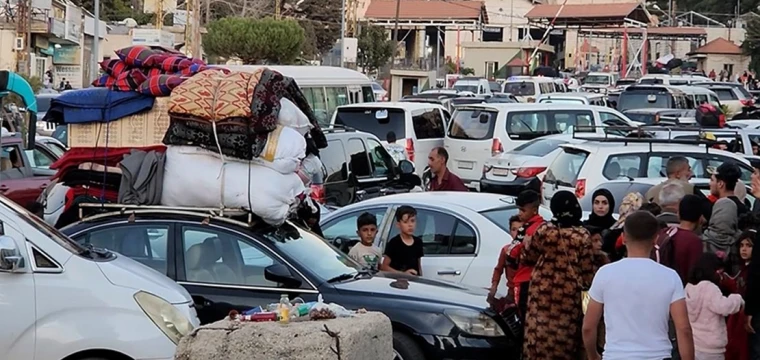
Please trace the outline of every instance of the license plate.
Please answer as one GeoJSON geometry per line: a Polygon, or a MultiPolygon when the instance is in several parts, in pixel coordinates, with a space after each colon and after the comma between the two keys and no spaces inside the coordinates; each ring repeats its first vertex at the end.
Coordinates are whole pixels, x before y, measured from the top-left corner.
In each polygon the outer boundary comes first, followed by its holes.
{"type": "Polygon", "coordinates": [[[499,168],[494,168],[493,171],[493,175],[498,176],[508,176],[510,172],[509,169],[499,168]]]}
{"type": "Polygon", "coordinates": [[[474,167],[474,162],[460,161],[458,163],[458,168],[463,169],[472,170],[474,167]]]}

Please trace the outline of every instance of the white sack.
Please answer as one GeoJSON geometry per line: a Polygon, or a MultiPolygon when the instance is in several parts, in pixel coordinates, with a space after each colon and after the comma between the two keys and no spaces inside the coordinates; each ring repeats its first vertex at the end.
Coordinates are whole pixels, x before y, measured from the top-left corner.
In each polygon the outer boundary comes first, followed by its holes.
{"type": "Polygon", "coordinates": [[[303,159],[299,168],[298,173],[305,185],[311,185],[314,180],[317,180],[320,184],[324,181],[323,170],[323,165],[321,161],[316,155],[310,154],[303,159]]]}
{"type": "MultiPolygon", "coordinates": [[[[306,146],[306,141],[304,137],[293,129],[279,125],[275,130],[269,133],[267,139],[265,148],[261,152],[260,156],[251,160],[252,163],[271,168],[283,174],[291,174],[297,171],[301,162],[305,158],[306,146]]],[[[225,156],[223,160],[229,160],[246,162],[248,161],[225,156]]],[[[222,157],[217,153],[209,153],[221,161],[222,157]]]]}
{"type": "Polygon", "coordinates": [[[311,129],[313,127],[306,115],[292,102],[286,98],[282,98],[280,101],[281,107],[278,117],[278,124],[295,129],[298,132],[303,136],[307,134],[311,129]]]}
{"type": "Polygon", "coordinates": [[[296,197],[304,192],[305,187],[297,174],[282,174],[270,168],[239,160],[225,158],[226,164],[214,153],[197,147],[187,146],[167,146],[161,204],[168,206],[247,208],[268,223],[274,225],[281,225],[288,215],[291,207],[297,205],[296,197]]]}

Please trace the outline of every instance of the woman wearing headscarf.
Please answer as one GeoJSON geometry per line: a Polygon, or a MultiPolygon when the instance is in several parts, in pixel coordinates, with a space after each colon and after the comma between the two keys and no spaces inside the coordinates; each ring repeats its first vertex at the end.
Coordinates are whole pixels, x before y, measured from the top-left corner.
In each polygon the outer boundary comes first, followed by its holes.
{"type": "Polygon", "coordinates": [[[644,203],[644,198],[640,193],[636,192],[637,193],[630,193],[625,196],[619,208],[618,215],[619,213],[618,220],[610,227],[610,231],[603,235],[603,239],[602,250],[607,253],[611,261],[616,261],[622,258],[625,246],[619,247],[619,241],[622,237],[623,228],[625,220],[628,216],[641,208],[644,203]]]}
{"type": "Polygon", "coordinates": [[[568,191],[559,191],[551,198],[550,207],[554,218],[539,227],[523,249],[521,262],[534,266],[530,283],[523,349],[523,359],[532,360],[575,360],[583,347],[581,340],[582,306],[582,292],[589,288],[595,273],[599,266],[596,262],[595,252],[588,231],[581,225],[582,211],[575,194],[568,191]]]}
{"type": "Polygon", "coordinates": [[[611,228],[616,222],[616,221],[612,214],[615,204],[614,196],[606,189],[597,189],[592,195],[592,211],[588,218],[583,225],[588,228],[594,228],[602,230],[611,228]]]}

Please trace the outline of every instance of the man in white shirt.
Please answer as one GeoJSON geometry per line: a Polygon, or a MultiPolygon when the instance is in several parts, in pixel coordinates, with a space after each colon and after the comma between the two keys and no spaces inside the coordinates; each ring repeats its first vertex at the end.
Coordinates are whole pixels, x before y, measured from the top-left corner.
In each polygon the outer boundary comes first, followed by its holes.
{"type": "Polygon", "coordinates": [[[624,239],[628,254],[627,258],[604,266],[596,273],[589,292],[590,299],[582,329],[584,342],[589,360],[597,360],[602,359],[596,348],[598,325],[603,314],[606,332],[606,342],[604,352],[604,360],[662,360],[671,358],[672,346],[669,336],[669,318],[672,318],[675,327],[679,353],[682,360],[694,360],[694,344],[686,307],[684,289],[679,275],[673,270],[650,259],[651,250],[658,236],[658,221],[651,213],[643,211],[637,211],[626,218],[624,229],[624,239]]]}

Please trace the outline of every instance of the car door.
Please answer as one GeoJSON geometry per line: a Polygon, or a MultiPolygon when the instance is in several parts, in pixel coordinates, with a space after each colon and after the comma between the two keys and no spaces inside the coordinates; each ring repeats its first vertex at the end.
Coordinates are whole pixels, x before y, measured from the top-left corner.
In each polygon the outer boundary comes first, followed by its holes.
{"type": "Polygon", "coordinates": [[[223,319],[232,309],[242,313],[255,307],[278,302],[281,295],[286,293],[291,298],[300,297],[306,301],[316,300],[317,290],[310,287],[309,283],[298,275],[301,281],[300,288],[287,288],[282,284],[271,282],[264,277],[266,267],[275,264],[282,264],[290,269],[292,274],[298,274],[288,263],[257,240],[244,234],[212,225],[202,225],[195,223],[178,223],[176,255],[177,282],[185,287],[193,298],[201,323],[205,324],[223,319]]]}
{"type": "Polygon", "coordinates": [[[325,171],[326,175],[323,182],[324,190],[324,200],[325,204],[340,206],[344,206],[350,203],[352,195],[348,183],[348,163],[346,159],[346,151],[341,139],[330,139],[326,148],[320,150],[320,155],[325,171]]]}
{"type": "Polygon", "coordinates": [[[51,177],[55,175],[57,171],[49,168],[59,157],[43,146],[37,144],[34,150],[25,150],[26,158],[29,162],[29,166],[32,170],[34,176],[38,176],[51,177]]]}
{"type": "Polygon", "coordinates": [[[354,211],[332,218],[328,221],[322,223],[321,226],[324,238],[346,254],[354,245],[360,241],[357,231],[357,220],[359,216],[366,212],[375,216],[377,220],[378,232],[375,243],[377,244],[380,236],[383,232],[387,217],[386,216],[389,206],[377,206],[379,207],[366,208],[354,211]],[[344,239],[349,240],[344,243],[344,239]]]}
{"type": "MultiPolygon", "coordinates": [[[[465,279],[468,270],[475,256],[477,245],[476,233],[470,225],[451,213],[438,209],[415,206],[417,210],[415,236],[420,237],[423,243],[422,276],[460,283],[465,279]]],[[[388,235],[384,238],[383,249],[388,240],[399,234],[398,226],[389,226],[388,235]]]]}
{"type": "Polygon", "coordinates": [[[25,266],[16,272],[0,269],[0,288],[2,292],[0,304],[0,313],[2,317],[3,336],[0,336],[0,353],[7,359],[32,359],[35,351],[36,321],[36,297],[34,276],[25,244],[25,238],[15,223],[4,217],[0,217],[0,235],[6,235],[11,237],[25,260],[25,266]]]}
{"type": "MultiPolygon", "coordinates": [[[[432,149],[436,147],[444,146],[444,141],[446,130],[445,120],[439,108],[433,107],[434,108],[420,109],[415,110],[410,113],[411,119],[411,126],[413,131],[413,135],[408,135],[407,139],[411,138],[413,140],[414,158],[407,159],[414,163],[418,174],[421,174],[427,163],[428,156],[432,149]]],[[[407,124],[407,130],[410,128],[407,124]]]]}
{"type": "Polygon", "coordinates": [[[33,171],[28,160],[18,144],[10,144],[2,147],[3,151],[3,159],[0,163],[0,192],[4,195],[18,204],[28,209],[32,209],[37,199],[43,190],[47,187],[51,179],[47,176],[34,176],[33,171]],[[15,163],[9,159],[16,159],[18,156],[18,160],[15,163]],[[6,154],[9,161],[5,161],[6,154]]]}

